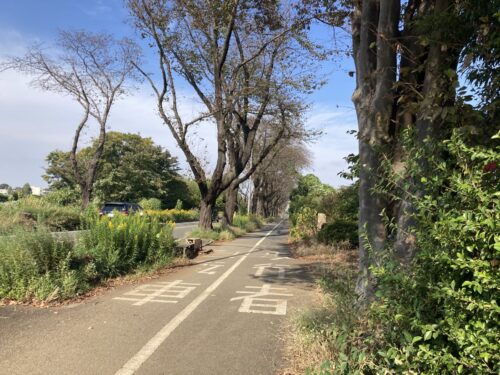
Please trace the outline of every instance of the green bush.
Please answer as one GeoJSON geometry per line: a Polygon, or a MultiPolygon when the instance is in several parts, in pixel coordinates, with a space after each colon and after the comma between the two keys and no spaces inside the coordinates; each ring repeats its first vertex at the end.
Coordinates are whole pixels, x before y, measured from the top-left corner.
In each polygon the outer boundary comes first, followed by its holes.
{"type": "Polygon", "coordinates": [[[263,226],[263,221],[259,216],[255,215],[245,215],[235,214],[233,218],[233,226],[241,229],[247,232],[251,232],[263,226]]]}
{"type": "Polygon", "coordinates": [[[195,221],[199,220],[199,211],[197,210],[168,209],[166,210],[146,210],[146,215],[157,219],[162,222],[178,222],[195,221]]]}
{"type": "Polygon", "coordinates": [[[17,230],[11,237],[0,238],[0,289],[0,298],[4,298],[22,301],[37,300],[49,300],[66,298],[85,291],[89,288],[88,280],[95,278],[95,270],[91,264],[75,267],[72,260],[74,255],[74,242],[62,239],[57,239],[47,230],[40,228],[36,231],[17,230]]]}
{"type": "Polygon", "coordinates": [[[80,253],[88,255],[94,259],[98,274],[104,277],[116,276],[133,270],[140,266],[161,264],[168,264],[172,259],[174,246],[173,229],[172,225],[160,223],[156,218],[137,215],[124,216],[119,214],[111,218],[106,216],[99,218],[96,214],[86,218],[85,227],[87,231],[83,233],[80,242],[80,253]]]}
{"type": "MultiPolygon", "coordinates": [[[[377,280],[377,297],[369,308],[365,325],[345,332],[350,342],[359,343],[344,349],[342,355],[330,365],[331,373],[458,374],[500,374],[500,309],[498,305],[500,286],[500,274],[498,268],[500,253],[498,224],[500,220],[499,166],[500,150],[492,143],[474,146],[474,139],[467,144],[464,136],[455,133],[450,139],[435,146],[442,148],[434,155],[445,155],[428,159],[433,169],[432,175],[423,174],[418,167],[413,165],[415,176],[425,187],[425,195],[414,200],[416,210],[414,218],[416,223],[415,234],[418,251],[410,266],[400,264],[389,249],[380,265],[371,269],[377,280]]],[[[499,132],[491,141],[500,137],[499,132]]]]}
{"type": "Polygon", "coordinates": [[[262,227],[264,223],[262,219],[257,215],[240,215],[236,214],[233,219],[233,226],[224,226],[219,223],[213,225],[213,230],[205,231],[198,228],[189,233],[188,237],[195,237],[223,241],[230,240],[243,235],[248,232],[254,231],[258,228],[262,227]]]}
{"type": "Polygon", "coordinates": [[[295,217],[295,225],[291,229],[290,234],[292,238],[297,239],[304,239],[314,237],[317,233],[317,218],[318,214],[317,211],[309,207],[304,207],[296,212],[295,217]]]}
{"type": "Polygon", "coordinates": [[[65,299],[84,292],[101,279],[127,273],[137,270],[161,267],[169,264],[173,259],[174,242],[172,228],[169,224],[160,224],[158,220],[137,215],[99,218],[95,211],[87,211],[84,225],[85,231],[77,244],[69,240],[65,240],[63,235],[56,236],[44,227],[39,227],[35,230],[17,229],[10,236],[0,237],[0,299],[11,299],[20,301],[65,299]]]}
{"type": "Polygon", "coordinates": [[[358,228],[358,224],[356,222],[347,220],[337,219],[332,222],[325,224],[317,234],[317,238],[319,242],[329,245],[347,241],[353,246],[359,246],[358,228]]]}
{"type": "Polygon", "coordinates": [[[145,210],[161,210],[162,208],[162,203],[160,199],[156,198],[151,198],[147,199],[142,199],[139,203],[141,207],[145,210]]]}
{"type": "Polygon", "coordinates": [[[81,203],[81,196],[79,191],[75,189],[67,188],[63,188],[49,192],[41,198],[42,200],[55,205],[62,206],[66,206],[70,205],[75,206],[79,206],[81,203]]]}

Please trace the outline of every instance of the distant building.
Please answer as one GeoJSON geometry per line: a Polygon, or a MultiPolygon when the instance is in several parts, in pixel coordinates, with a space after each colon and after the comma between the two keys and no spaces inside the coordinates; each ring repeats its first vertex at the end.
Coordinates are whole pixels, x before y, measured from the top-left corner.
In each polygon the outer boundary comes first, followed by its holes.
{"type": "Polygon", "coordinates": [[[8,196],[9,194],[9,193],[8,189],[0,189],[0,195],[3,195],[8,196]]]}
{"type": "Polygon", "coordinates": [[[46,193],[46,189],[39,187],[29,185],[31,189],[32,195],[37,196],[41,196],[45,194],[46,193]]]}

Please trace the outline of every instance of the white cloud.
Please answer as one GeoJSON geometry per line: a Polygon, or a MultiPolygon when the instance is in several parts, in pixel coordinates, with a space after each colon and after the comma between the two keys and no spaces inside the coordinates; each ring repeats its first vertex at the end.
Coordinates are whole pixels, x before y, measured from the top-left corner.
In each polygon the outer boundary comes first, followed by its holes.
{"type": "Polygon", "coordinates": [[[338,176],[339,172],[347,170],[347,163],[342,159],[349,154],[357,152],[357,141],[354,134],[348,134],[348,131],[357,129],[357,124],[354,110],[347,108],[340,109],[336,108],[331,109],[323,105],[315,105],[312,109],[307,123],[309,126],[323,130],[323,136],[315,143],[309,146],[313,156],[313,166],[310,171],[317,175],[324,182],[336,187],[352,183],[338,176]]]}

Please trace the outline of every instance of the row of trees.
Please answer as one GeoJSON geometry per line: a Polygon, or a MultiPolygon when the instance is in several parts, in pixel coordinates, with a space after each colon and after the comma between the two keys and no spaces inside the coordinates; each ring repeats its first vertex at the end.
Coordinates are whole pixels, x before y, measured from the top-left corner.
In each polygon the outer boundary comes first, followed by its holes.
{"type": "MultiPolygon", "coordinates": [[[[157,99],[158,114],[183,152],[201,194],[200,227],[209,230],[212,226],[212,211],[218,197],[226,191],[225,220],[232,223],[238,189],[281,144],[298,140],[306,140],[312,135],[303,125],[303,96],[319,85],[314,69],[313,61],[324,57],[321,48],[310,41],[302,21],[296,14],[291,4],[271,1],[234,0],[225,2],[171,0],[131,0],[127,3],[135,28],[156,54],[158,71],[150,74],[142,66],[138,44],[129,39],[115,40],[111,35],[64,31],[60,33],[56,46],[60,53],[54,55],[39,45],[31,47],[25,56],[12,58],[2,64],[4,69],[15,69],[33,76],[33,84],[42,89],[67,94],[79,103],[83,111],[82,118],[76,128],[70,153],[49,156],[53,158],[69,156],[73,180],[80,187],[83,208],[87,206],[96,186],[97,174],[105,152],[107,123],[113,103],[129,91],[135,82],[142,79],[149,83],[157,99]],[[216,162],[211,173],[203,167],[203,162],[192,149],[193,128],[201,126],[215,126],[217,136],[216,162]],[[185,118],[179,109],[178,86],[189,85],[205,108],[193,118],[185,118]],[[80,136],[91,120],[96,124],[100,132],[93,145],[85,151],[85,158],[78,158],[80,136]]],[[[258,191],[263,191],[265,187],[259,186],[258,191]]]]}

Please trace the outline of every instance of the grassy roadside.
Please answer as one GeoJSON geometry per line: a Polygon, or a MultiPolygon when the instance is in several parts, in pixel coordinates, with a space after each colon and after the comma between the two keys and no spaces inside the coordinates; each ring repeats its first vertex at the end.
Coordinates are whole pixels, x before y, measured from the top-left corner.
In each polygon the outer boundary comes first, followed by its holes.
{"type": "Polygon", "coordinates": [[[17,229],[13,236],[0,238],[0,303],[32,303],[36,304],[60,301],[83,295],[95,287],[106,283],[109,279],[132,274],[143,274],[176,264],[172,226],[160,223],[156,218],[147,218],[136,215],[99,218],[95,213],[85,218],[84,226],[85,230],[79,240],[75,242],[53,236],[48,228],[39,226],[35,229],[17,229]]]}
{"type": "MultiPolygon", "coordinates": [[[[82,234],[76,241],[53,235],[50,227],[40,225],[34,228],[16,227],[8,237],[0,237],[0,304],[19,303],[41,305],[60,303],[64,301],[78,299],[95,293],[100,289],[129,282],[146,277],[150,277],[174,267],[185,265],[185,261],[176,256],[172,224],[161,222],[160,218],[153,216],[142,217],[137,215],[126,216],[118,215],[112,218],[106,217],[99,218],[96,213],[88,213],[83,219],[82,234]]],[[[206,232],[194,231],[191,236],[221,240],[229,240],[261,227],[264,223],[259,217],[237,216],[234,222],[236,226],[223,228],[219,224],[214,231],[206,232]]]]}
{"type": "Polygon", "coordinates": [[[352,345],[353,335],[346,336],[345,332],[354,332],[363,321],[355,309],[355,286],[357,271],[357,251],[341,245],[330,246],[308,241],[301,241],[290,244],[293,256],[311,265],[312,271],[317,283],[317,298],[315,304],[307,309],[291,317],[289,323],[290,329],[285,339],[285,352],[289,366],[282,372],[287,375],[296,374],[347,374],[346,369],[338,368],[331,372],[331,363],[338,362],[340,358],[352,345]]]}

